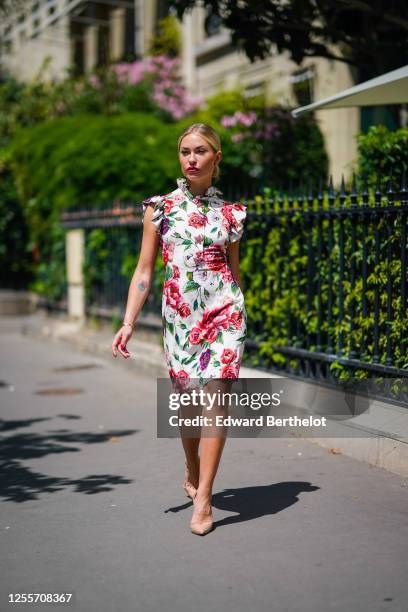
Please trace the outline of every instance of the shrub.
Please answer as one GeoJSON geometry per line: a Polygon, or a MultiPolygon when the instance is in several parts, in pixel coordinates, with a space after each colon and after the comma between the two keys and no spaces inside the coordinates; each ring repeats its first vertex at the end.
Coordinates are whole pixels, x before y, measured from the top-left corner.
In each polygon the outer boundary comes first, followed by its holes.
{"type": "Polygon", "coordinates": [[[400,188],[403,169],[407,170],[408,166],[408,127],[401,128],[395,131],[391,131],[383,125],[371,126],[367,133],[358,135],[357,139],[358,147],[358,173],[362,175],[366,174],[369,180],[369,184],[374,187],[377,175],[381,177],[381,186],[382,190],[387,189],[389,185],[389,181],[392,176],[395,190],[400,188]]]}
{"type": "Polygon", "coordinates": [[[19,131],[9,148],[9,152],[15,181],[25,216],[29,224],[31,245],[39,254],[36,287],[49,296],[57,286],[62,291],[64,285],[63,270],[64,261],[63,236],[58,230],[61,210],[78,206],[99,207],[111,203],[115,200],[139,202],[147,196],[166,192],[175,187],[175,178],[179,173],[174,126],[162,123],[151,115],[135,113],[112,117],[89,115],[61,118],[19,131]],[[55,277],[62,279],[60,284],[55,284],[55,277]]]}
{"type": "Polygon", "coordinates": [[[29,240],[29,233],[25,215],[20,203],[15,187],[10,165],[4,153],[0,157],[0,287],[10,289],[24,289],[32,278],[33,268],[32,246],[29,240]]]}
{"type": "Polygon", "coordinates": [[[208,99],[206,109],[197,113],[190,120],[207,122],[214,126],[219,133],[222,141],[223,160],[220,166],[222,187],[227,189],[231,185],[240,185],[242,191],[246,185],[267,186],[273,188],[297,186],[302,182],[316,184],[320,178],[327,180],[328,158],[325,149],[323,136],[312,115],[308,115],[295,119],[291,115],[290,110],[277,105],[273,106],[266,105],[264,95],[246,99],[238,88],[230,92],[220,93],[208,99]]]}

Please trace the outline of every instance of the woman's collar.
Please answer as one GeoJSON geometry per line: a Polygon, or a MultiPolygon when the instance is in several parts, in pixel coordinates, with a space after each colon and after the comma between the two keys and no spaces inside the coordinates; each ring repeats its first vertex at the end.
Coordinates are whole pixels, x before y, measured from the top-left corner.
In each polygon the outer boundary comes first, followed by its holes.
{"type": "Polygon", "coordinates": [[[202,199],[220,196],[222,195],[222,192],[216,187],[212,185],[206,190],[204,194],[196,196],[193,195],[189,189],[188,180],[184,177],[180,177],[182,178],[177,178],[177,183],[178,187],[182,190],[184,194],[193,199],[197,198],[202,199]]]}

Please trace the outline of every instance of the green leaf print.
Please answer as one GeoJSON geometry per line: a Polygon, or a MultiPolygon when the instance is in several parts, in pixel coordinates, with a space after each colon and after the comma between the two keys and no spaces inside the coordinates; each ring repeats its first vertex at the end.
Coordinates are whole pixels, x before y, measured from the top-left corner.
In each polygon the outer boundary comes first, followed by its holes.
{"type": "Polygon", "coordinates": [[[207,236],[204,237],[204,243],[203,241],[204,246],[208,246],[212,244],[213,244],[213,240],[207,236]]]}
{"type": "Polygon", "coordinates": [[[183,291],[186,292],[191,291],[197,289],[200,285],[194,281],[191,280],[184,286],[183,291]]]}
{"type": "Polygon", "coordinates": [[[193,280],[193,273],[192,271],[188,271],[187,273],[187,277],[189,280],[193,280]]]}
{"type": "Polygon", "coordinates": [[[187,365],[193,361],[196,357],[196,355],[190,355],[192,356],[183,358],[182,362],[181,363],[185,365],[187,365]]]}
{"type": "Polygon", "coordinates": [[[198,306],[198,302],[197,299],[195,299],[193,305],[193,310],[197,310],[198,306]]]}
{"type": "Polygon", "coordinates": [[[231,289],[234,294],[236,294],[238,290],[238,287],[235,282],[232,282],[231,285],[231,289]]]}
{"type": "Polygon", "coordinates": [[[180,347],[180,342],[178,334],[176,332],[175,337],[176,342],[180,347]]]}
{"type": "Polygon", "coordinates": [[[207,296],[207,299],[210,295],[209,291],[206,289],[204,289],[204,294],[206,298],[207,296]]]}
{"type": "Polygon", "coordinates": [[[223,335],[221,329],[218,333],[216,340],[216,342],[221,342],[222,344],[223,340],[223,335]]]}
{"type": "Polygon", "coordinates": [[[214,366],[219,367],[221,365],[220,361],[216,360],[214,360],[213,363],[214,366]]]}
{"type": "Polygon", "coordinates": [[[202,301],[201,301],[200,305],[202,309],[205,309],[206,308],[206,304],[202,301]]]}
{"type": "Polygon", "coordinates": [[[222,288],[224,284],[221,278],[219,284],[219,289],[220,289],[222,288]]]}
{"type": "Polygon", "coordinates": [[[184,239],[182,243],[184,245],[190,245],[188,246],[192,245],[193,241],[192,243],[192,240],[188,239],[184,239]]]}

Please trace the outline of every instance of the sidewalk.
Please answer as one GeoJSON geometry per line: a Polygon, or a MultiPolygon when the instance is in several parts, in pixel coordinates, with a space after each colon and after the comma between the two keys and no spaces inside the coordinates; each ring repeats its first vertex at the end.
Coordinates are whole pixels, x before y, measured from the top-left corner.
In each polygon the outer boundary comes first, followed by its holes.
{"type": "MultiPolygon", "coordinates": [[[[356,417],[346,424],[336,423],[337,438],[303,438],[309,441],[353,458],[390,471],[404,477],[408,477],[408,408],[402,407],[379,401],[374,401],[367,412],[356,417]]],[[[3,318],[2,326],[9,324],[20,326],[21,333],[33,337],[45,337],[53,341],[64,341],[82,352],[111,359],[111,345],[114,333],[109,325],[95,329],[80,322],[70,321],[64,316],[48,316],[42,313],[37,313],[29,316],[3,318]]],[[[117,360],[125,367],[156,377],[167,377],[168,375],[163,353],[160,334],[147,331],[140,322],[136,333],[128,345],[131,356],[128,360],[118,356],[117,360]]],[[[300,381],[296,384],[296,395],[293,399],[293,410],[299,412],[307,405],[307,398],[313,385],[300,381]]],[[[249,367],[241,367],[240,378],[275,378],[276,376],[249,367]]],[[[322,401],[330,401],[330,393],[323,388],[318,391],[322,401]]]]}
{"type": "MultiPolygon", "coordinates": [[[[17,609],[9,600],[9,593],[73,593],[68,609],[72,612],[212,612],[406,612],[408,593],[406,576],[407,536],[407,479],[325,449],[299,438],[228,438],[213,490],[214,531],[201,539],[188,529],[193,508],[183,489],[184,455],[179,438],[157,438],[156,383],[153,374],[142,374],[114,359],[81,353],[69,343],[21,334],[21,321],[0,319],[2,373],[0,523],[2,551],[0,558],[0,610],[17,609]]],[[[65,609],[59,604],[23,604],[24,611],[65,609]]]]}

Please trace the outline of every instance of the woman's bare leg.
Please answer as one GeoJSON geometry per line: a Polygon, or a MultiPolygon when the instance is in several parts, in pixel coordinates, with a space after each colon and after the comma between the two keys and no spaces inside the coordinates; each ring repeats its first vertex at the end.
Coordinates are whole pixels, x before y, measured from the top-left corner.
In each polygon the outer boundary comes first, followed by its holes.
{"type": "MultiPolygon", "coordinates": [[[[198,453],[200,441],[200,428],[194,428],[194,432],[191,432],[191,428],[182,427],[179,427],[180,435],[185,455],[186,470],[185,475],[185,480],[192,484],[195,489],[198,487],[199,475],[199,457],[198,453]],[[193,435],[195,437],[187,437],[187,434],[193,435]]],[[[178,413],[179,417],[192,418],[198,411],[194,409],[192,404],[189,404],[180,406],[178,413]]],[[[193,489],[192,491],[193,495],[195,492],[193,489]]]]}
{"type": "Polygon", "coordinates": [[[186,474],[186,479],[196,488],[198,487],[199,479],[199,470],[200,460],[198,452],[200,442],[200,438],[186,438],[182,437],[181,439],[185,454],[188,474],[186,474]]]}
{"type": "MultiPolygon", "coordinates": [[[[200,521],[200,518],[208,520],[208,516],[211,515],[211,501],[213,484],[215,479],[226,440],[227,431],[227,427],[203,426],[201,430],[202,434],[200,445],[200,460],[199,483],[196,496],[194,500],[194,510],[193,519],[196,523],[200,521]]],[[[229,392],[231,385],[231,381],[217,379],[208,383],[205,387],[205,391],[209,393],[222,392],[229,392]]],[[[216,402],[212,410],[208,411],[205,409],[203,412],[214,419],[216,414],[223,415],[228,415],[228,406],[225,407],[216,402]]]]}

